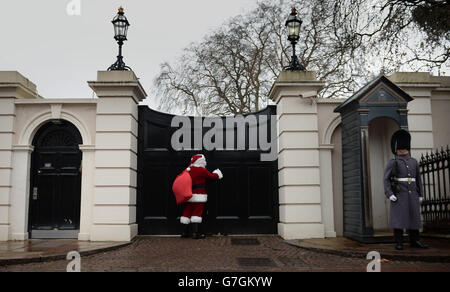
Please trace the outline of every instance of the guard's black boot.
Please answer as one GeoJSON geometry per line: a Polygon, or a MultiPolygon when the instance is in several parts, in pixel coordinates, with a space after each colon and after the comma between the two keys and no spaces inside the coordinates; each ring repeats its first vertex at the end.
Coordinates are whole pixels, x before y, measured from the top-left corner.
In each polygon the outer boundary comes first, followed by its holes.
{"type": "Polygon", "coordinates": [[[409,230],[410,244],[411,247],[416,248],[427,249],[428,247],[428,246],[420,242],[420,231],[418,230],[409,230]]]}
{"type": "Polygon", "coordinates": [[[403,250],[403,230],[399,229],[395,229],[394,231],[394,235],[396,243],[395,249],[398,250],[403,250]]]}
{"type": "Polygon", "coordinates": [[[204,239],[206,237],[205,234],[201,233],[200,230],[200,223],[192,223],[192,231],[193,229],[192,238],[195,239],[204,239]]]}
{"type": "Polygon", "coordinates": [[[184,224],[184,228],[182,233],[181,234],[181,238],[186,238],[190,237],[190,224],[184,224]]]}
{"type": "Polygon", "coordinates": [[[426,249],[429,248],[426,244],[421,243],[420,241],[415,241],[417,242],[411,243],[411,247],[416,248],[426,249]]]}

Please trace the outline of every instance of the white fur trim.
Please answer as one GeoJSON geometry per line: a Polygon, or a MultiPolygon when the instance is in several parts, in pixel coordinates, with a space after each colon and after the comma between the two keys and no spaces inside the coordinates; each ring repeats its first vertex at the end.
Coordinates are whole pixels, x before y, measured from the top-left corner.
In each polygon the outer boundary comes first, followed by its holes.
{"type": "Polygon", "coordinates": [[[186,225],[190,224],[191,222],[191,220],[189,218],[185,217],[181,217],[180,219],[180,223],[186,225]]]}
{"type": "Polygon", "coordinates": [[[205,168],[207,164],[206,161],[206,157],[205,159],[204,155],[201,155],[201,158],[198,159],[192,164],[189,166],[196,167],[201,167],[205,168]]]}
{"type": "Polygon", "coordinates": [[[187,202],[191,203],[206,203],[207,201],[207,194],[193,194],[192,198],[187,202]]]}
{"type": "Polygon", "coordinates": [[[222,172],[218,169],[217,169],[212,173],[218,174],[220,180],[221,178],[222,180],[223,176],[222,172]]]}
{"type": "Polygon", "coordinates": [[[202,223],[202,217],[192,216],[191,219],[191,223],[202,223]]]}

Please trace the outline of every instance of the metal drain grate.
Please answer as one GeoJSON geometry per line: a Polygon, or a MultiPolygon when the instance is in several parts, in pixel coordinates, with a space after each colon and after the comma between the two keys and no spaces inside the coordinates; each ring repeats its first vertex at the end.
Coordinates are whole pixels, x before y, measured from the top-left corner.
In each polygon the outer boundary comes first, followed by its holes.
{"type": "Polygon", "coordinates": [[[258,239],[254,238],[232,238],[231,240],[231,244],[234,245],[260,245],[260,243],[258,239]]]}
{"type": "Polygon", "coordinates": [[[272,259],[268,258],[237,258],[238,264],[243,267],[276,267],[276,265],[274,261],[272,259]]]}
{"type": "Polygon", "coordinates": [[[301,259],[297,258],[279,257],[278,260],[286,266],[294,266],[305,265],[306,263],[301,259]]]}

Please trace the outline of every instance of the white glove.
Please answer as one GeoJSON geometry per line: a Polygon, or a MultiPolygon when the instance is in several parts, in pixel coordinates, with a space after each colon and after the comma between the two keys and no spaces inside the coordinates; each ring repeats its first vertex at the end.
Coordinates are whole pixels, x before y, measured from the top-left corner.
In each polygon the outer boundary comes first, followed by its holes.
{"type": "Polygon", "coordinates": [[[394,195],[392,195],[392,197],[391,195],[389,199],[393,202],[397,202],[398,198],[394,195]]]}
{"type": "Polygon", "coordinates": [[[212,173],[218,174],[220,180],[221,178],[222,180],[223,176],[222,172],[218,169],[217,169],[212,173]]]}
{"type": "Polygon", "coordinates": [[[422,203],[423,201],[423,197],[419,197],[419,202],[422,203]]]}

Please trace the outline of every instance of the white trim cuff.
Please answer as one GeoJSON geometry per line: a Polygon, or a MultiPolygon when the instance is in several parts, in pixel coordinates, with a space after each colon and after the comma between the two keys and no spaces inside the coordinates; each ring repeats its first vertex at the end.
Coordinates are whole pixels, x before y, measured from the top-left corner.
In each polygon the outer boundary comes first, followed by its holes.
{"type": "Polygon", "coordinates": [[[221,178],[222,180],[223,176],[222,172],[218,169],[217,169],[212,173],[218,174],[220,180],[221,178]]]}
{"type": "Polygon", "coordinates": [[[202,217],[192,216],[191,219],[191,223],[202,223],[202,217]]]}

